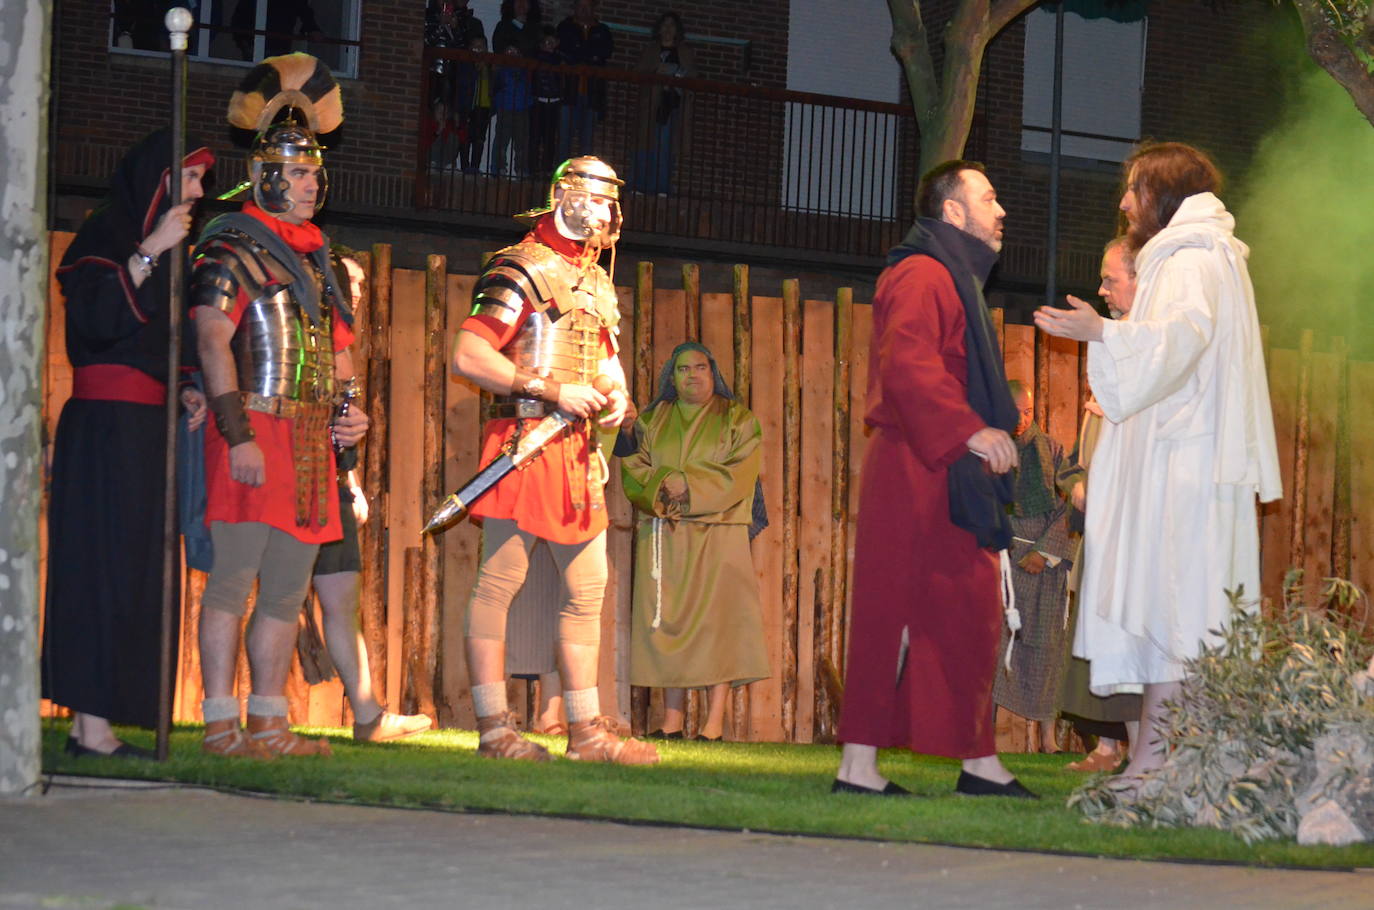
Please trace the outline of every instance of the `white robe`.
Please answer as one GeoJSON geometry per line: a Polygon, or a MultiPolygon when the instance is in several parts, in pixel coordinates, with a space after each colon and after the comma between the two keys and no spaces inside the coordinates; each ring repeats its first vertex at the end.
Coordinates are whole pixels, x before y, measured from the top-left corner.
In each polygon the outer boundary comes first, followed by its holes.
{"type": "Polygon", "coordinates": [[[1185,677],[1182,662],[1195,656],[1230,620],[1228,591],[1241,587],[1252,608],[1259,596],[1260,576],[1256,497],[1265,502],[1281,497],[1277,454],[1254,295],[1245,262],[1249,249],[1233,236],[1234,219],[1211,192],[1187,197],[1169,223],[1137,255],[1138,290],[1129,321],[1104,323],[1102,341],[1089,344],[1088,377],[1106,419],[1093,458],[1086,511],[1084,573],[1073,653],[1091,660],[1091,691],[1100,695],[1140,690],[1140,684],[1176,681],[1185,677]]]}

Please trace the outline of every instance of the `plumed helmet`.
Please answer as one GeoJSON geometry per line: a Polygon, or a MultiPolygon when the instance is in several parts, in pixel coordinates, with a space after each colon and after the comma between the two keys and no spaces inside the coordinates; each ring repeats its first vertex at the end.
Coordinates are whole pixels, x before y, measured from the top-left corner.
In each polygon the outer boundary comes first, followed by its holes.
{"type": "Polygon", "coordinates": [[[620,205],[620,189],[624,183],[607,163],[594,156],[580,156],[565,161],[553,172],[546,205],[515,216],[523,222],[532,223],[550,212],[555,213],[555,223],[560,233],[567,238],[583,242],[597,240],[603,246],[613,245],[619,237],[623,220],[620,205]],[[611,214],[610,223],[600,230],[588,219],[591,197],[601,197],[608,200],[611,214]]]}
{"type": "Polygon", "coordinates": [[[316,207],[323,205],[327,189],[327,173],[324,168],[324,147],[316,136],[334,132],[344,121],[340,89],[328,67],[316,58],[302,52],[266,58],[249,72],[231,98],[228,119],[232,125],[255,133],[248,160],[248,181],[227,196],[251,187],[254,200],[264,211],[279,217],[293,208],[285,172],[289,164],[319,165],[316,207]]]}

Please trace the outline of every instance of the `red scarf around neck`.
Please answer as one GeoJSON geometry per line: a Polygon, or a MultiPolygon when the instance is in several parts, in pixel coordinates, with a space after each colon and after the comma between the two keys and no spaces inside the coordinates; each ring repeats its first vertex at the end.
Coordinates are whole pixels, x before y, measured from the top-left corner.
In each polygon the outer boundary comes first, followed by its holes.
{"type": "Polygon", "coordinates": [[[271,215],[259,207],[251,200],[243,205],[243,211],[256,218],[268,227],[295,252],[303,254],[312,252],[320,248],[324,242],[323,235],[319,227],[310,222],[299,224],[293,224],[271,215]]]}
{"type": "Polygon", "coordinates": [[[567,238],[558,232],[553,213],[549,213],[540,217],[532,231],[527,235],[526,239],[535,241],[551,248],[571,264],[583,269],[591,264],[592,253],[585,243],[567,238]]]}

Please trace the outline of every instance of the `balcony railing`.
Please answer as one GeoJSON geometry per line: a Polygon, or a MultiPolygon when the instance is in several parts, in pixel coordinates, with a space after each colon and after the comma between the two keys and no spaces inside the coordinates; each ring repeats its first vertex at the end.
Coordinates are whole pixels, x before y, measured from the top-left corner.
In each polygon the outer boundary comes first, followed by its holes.
{"type": "Polygon", "coordinates": [[[899,105],[606,68],[549,66],[524,58],[427,47],[422,90],[430,114],[421,124],[417,145],[415,201],[418,207],[482,216],[507,215],[543,202],[553,166],[573,154],[596,154],[610,163],[625,180],[626,231],[682,239],[697,249],[749,244],[850,258],[879,255],[900,238],[908,222],[915,181],[916,129],[909,109],[899,105]],[[474,97],[490,100],[490,107],[472,104],[474,97]]]}

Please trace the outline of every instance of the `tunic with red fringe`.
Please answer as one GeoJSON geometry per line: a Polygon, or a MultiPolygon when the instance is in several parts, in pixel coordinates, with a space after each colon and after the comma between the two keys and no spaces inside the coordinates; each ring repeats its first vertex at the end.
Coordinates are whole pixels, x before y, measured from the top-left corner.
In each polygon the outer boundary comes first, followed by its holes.
{"type": "Polygon", "coordinates": [[[845,693],[837,735],[842,742],[885,747],[905,746],[915,752],[961,758],[979,757],[995,753],[992,690],[1001,622],[998,563],[995,554],[978,546],[973,535],[950,522],[947,468],[967,451],[966,440],[987,424],[968,405],[964,309],[948,270],[929,256],[912,254],[881,274],[874,299],[865,422],[872,430],[862,469],[845,693]]]}

